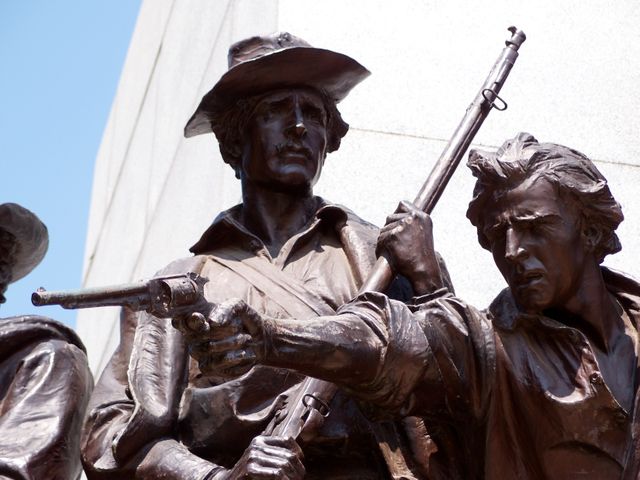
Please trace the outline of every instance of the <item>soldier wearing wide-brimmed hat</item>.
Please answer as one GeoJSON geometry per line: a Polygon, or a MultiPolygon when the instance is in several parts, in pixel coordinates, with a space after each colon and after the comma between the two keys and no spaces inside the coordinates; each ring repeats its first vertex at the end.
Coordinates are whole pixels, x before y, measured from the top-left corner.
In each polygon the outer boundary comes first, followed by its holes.
{"type": "Polygon", "coordinates": [[[313,90],[322,98],[327,116],[327,153],[338,150],[341,139],[348,132],[348,124],[344,122],[336,106],[357,84],[370,75],[369,71],[352,58],[337,52],[313,47],[303,40],[286,32],[265,36],[252,37],[236,43],[229,48],[228,63],[229,69],[202,99],[195,112],[185,127],[184,133],[187,138],[206,133],[214,132],[219,142],[223,160],[237,170],[239,159],[238,147],[242,144],[246,125],[257,103],[264,95],[277,90],[305,87],[313,90]]]}
{"type": "MultiPolygon", "coordinates": [[[[197,272],[210,280],[204,291],[212,305],[239,297],[266,316],[311,319],[321,312],[333,312],[357,292],[374,262],[377,229],[343,207],[313,196],[313,187],[320,176],[326,155],[338,149],[348,127],[335,106],[370,73],[350,56],[312,46],[287,32],[253,37],[230,46],[228,70],[204,97],[184,129],[186,137],[213,132],[218,140],[223,160],[233,167],[242,185],[242,203],[220,214],[191,249],[195,256],[172,263],[163,273],[197,272]]],[[[262,435],[305,378],[277,368],[249,368],[240,358],[232,371],[211,371],[206,349],[194,344],[192,350],[201,352],[199,367],[189,361],[189,347],[169,321],[142,314],[125,318],[124,338],[97,386],[85,429],[83,457],[88,478],[189,478],[210,479],[253,478],[292,479],[304,478],[341,479],[392,479],[387,463],[398,467],[399,444],[385,459],[369,424],[352,401],[339,392],[333,401],[334,411],[321,430],[305,440],[302,450],[295,440],[262,435]]],[[[407,465],[403,471],[392,474],[411,478],[407,465]]]]}
{"type": "Polygon", "coordinates": [[[48,247],[48,233],[46,227],[35,214],[15,203],[0,204],[0,303],[4,303],[5,299],[4,294],[9,284],[22,278],[38,265],[44,257],[48,247]]]}
{"type": "MultiPolygon", "coordinates": [[[[85,412],[93,382],[88,366],[84,346],[74,331],[65,325],[45,317],[34,315],[0,318],[0,377],[4,380],[0,394],[0,477],[34,480],[49,478],[79,479],[81,468],[78,456],[80,425],[85,412]]],[[[0,304],[5,301],[4,294],[9,284],[23,278],[41,262],[48,248],[48,235],[46,226],[30,211],[14,203],[0,204],[0,304]]]]}

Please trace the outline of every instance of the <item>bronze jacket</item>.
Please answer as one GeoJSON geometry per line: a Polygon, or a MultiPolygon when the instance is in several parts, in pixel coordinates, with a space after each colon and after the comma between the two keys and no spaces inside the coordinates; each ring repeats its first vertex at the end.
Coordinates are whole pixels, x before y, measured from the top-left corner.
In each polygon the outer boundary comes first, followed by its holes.
{"type": "Polygon", "coordinates": [[[0,477],[27,480],[70,480],[79,478],[81,472],[79,439],[81,426],[93,384],[93,380],[88,367],[84,346],[74,331],[60,323],[45,317],[33,315],[0,319],[0,477]]]}
{"type": "MultiPolygon", "coordinates": [[[[370,326],[385,344],[376,376],[363,384],[345,387],[375,406],[378,413],[423,416],[438,450],[430,460],[442,469],[434,478],[461,479],[546,479],[589,478],[601,480],[638,478],[638,459],[640,424],[638,385],[640,368],[636,368],[636,377],[629,379],[636,390],[634,406],[630,411],[620,405],[606,384],[589,341],[581,331],[544,316],[522,314],[507,289],[498,296],[487,310],[480,311],[446,292],[424,299],[411,309],[382,295],[369,293],[342,309],[346,321],[353,321],[354,315],[370,326]]],[[[603,268],[603,275],[608,289],[637,329],[640,318],[640,285],[625,275],[603,268]]]]}
{"type": "MultiPolygon", "coordinates": [[[[224,467],[231,468],[254,437],[262,432],[286,400],[288,393],[299,385],[303,377],[284,370],[256,366],[246,375],[231,381],[203,377],[194,362],[190,361],[181,334],[171,327],[170,320],[124,311],[121,326],[121,342],[96,386],[82,438],[83,460],[88,479],[202,479],[224,467]]],[[[284,302],[282,296],[269,294],[276,277],[286,276],[294,279],[334,310],[352,298],[373,264],[377,229],[343,208],[318,199],[317,214],[306,228],[287,242],[276,259],[271,257],[260,241],[235,220],[239,206],[221,214],[192,249],[196,256],[174,262],[161,273],[196,271],[209,278],[204,294],[209,301],[216,303],[232,297],[242,298],[259,311],[273,317],[304,318],[304,310],[284,302]],[[244,270],[235,270],[235,263],[248,264],[244,270]]],[[[333,400],[334,412],[313,443],[304,446],[308,478],[390,478],[368,422],[352,400],[339,393],[333,400]]]]}

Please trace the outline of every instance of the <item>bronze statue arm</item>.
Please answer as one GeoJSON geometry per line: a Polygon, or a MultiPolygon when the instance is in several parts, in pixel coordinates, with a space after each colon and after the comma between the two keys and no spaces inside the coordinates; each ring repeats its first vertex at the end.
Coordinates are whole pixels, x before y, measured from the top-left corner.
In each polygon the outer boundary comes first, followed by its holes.
{"type": "Polygon", "coordinates": [[[365,383],[374,378],[378,372],[385,343],[360,316],[348,314],[318,317],[309,320],[300,321],[287,319],[272,321],[267,320],[264,325],[263,357],[260,362],[271,367],[292,368],[306,375],[341,384],[365,383]]]}
{"type": "Polygon", "coordinates": [[[208,339],[199,338],[192,330],[181,329],[190,339],[192,356],[198,360],[201,371],[206,374],[240,375],[257,363],[274,367],[293,368],[306,375],[332,381],[336,380],[346,381],[352,378],[362,381],[375,375],[383,342],[361,318],[349,315],[339,315],[309,319],[275,319],[264,317],[243,301],[232,299],[216,307],[207,319],[208,339]]]}
{"type": "MultiPolygon", "coordinates": [[[[174,325],[180,329],[190,343],[192,356],[198,360],[203,373],[225,373],[233,376],[242,374],[256,363],[277,367],[293,368],[306,375],[340,383],[363,383],[375,376],[385,344],[385,334],[374,321],[367,323],[366,317],[345,314],[307,319],[273,319],[262,316],[241,300],[232,300],[213,308],[207,319],[201,313],[191,317],[174,319],[174,325]],[[201,328],[190,328],[197,323],[195,316],[199,317],[201,328]]],[[[402,202],[394,215],[390,216],[379,237],[378,250],[383,251],[398,272],[410,280],[417,296],[424,295],[440,289],[445,285],[433,245],[432,226],[430,216],[408,202],[402,202]]]]}
{"type": "Polygon", "coordinates": [[[384,415],[452,416],[470,420],[482,416],[493,380],[495,355],[492,326],[481,312],[443,291],[414,309],[378,293],[368,292],[341,308],[335,316],[320,317],[305,321],[265,318],[239,300],[223,303],[209,322],[224,322],[227,328],[233,325],[237,332],[234,336],[201,344],[195,357],[200,361],[201,368],[211,373],[241,374],[257,363],[289,369],[336,384],[353,395],[364,400],[384,415]]]}
{"type": "Polygon", "coordinates": [[[266,346],[264,362],[333,382],[354,396],[365,401],[382,417],[414,415],[471,421],[484,415],[495,372],[495,346],[490,321],[479,311],[442,290],[420,305],[412,308],[378,293],[365,293],[340,309],[337,316],[316,318],[310,330],[302,327],[289,320],[268,320],[265,324],[266,337],[271,344],[266,346]]]}

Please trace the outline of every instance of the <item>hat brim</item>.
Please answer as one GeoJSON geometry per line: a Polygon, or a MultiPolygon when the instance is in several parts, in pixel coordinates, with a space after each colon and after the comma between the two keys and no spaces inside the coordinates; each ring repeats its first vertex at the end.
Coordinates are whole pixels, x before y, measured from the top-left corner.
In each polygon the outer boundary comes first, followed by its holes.
{"type": "Polygon", "coordinates": [[[0,229],[7,231],[15,237],[17,242],[17,248],[12,269],[11,282],[15,282],[28,274],[41,262],[45,255],[49,244],[48,230],[42,221],[31,211],[15,203],[0,204],[0,229]]]}
{"type": "Polygon", "coordinates": [[[185,127],[184,133],[187,138],[211,132],[211,119],[238,100],[244,97],[258,95],[276,89],[306,86],[323,91],[337,103],[344,99],[353,88],[370,74],[368,70],[351,57],[333,51],[311,47],[294,47],[272,52],[252,60],[245,61],[229,69],[203,98],[195,112],[185,127]]]}

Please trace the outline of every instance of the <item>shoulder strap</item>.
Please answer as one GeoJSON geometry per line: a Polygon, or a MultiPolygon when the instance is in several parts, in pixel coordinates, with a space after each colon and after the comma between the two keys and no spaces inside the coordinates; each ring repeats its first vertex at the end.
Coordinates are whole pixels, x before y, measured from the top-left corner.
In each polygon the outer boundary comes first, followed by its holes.
{"type": "Polygon", "coordinates": [[[330,315],[335,314],[335,310],[322,298],[293,277],[287,274],[271,263],[254,256],[247,257],[242,255],[236,250],[230,248],[221,250],[210,256],[214,261],[239,275],[256,288],[262,292],[286,311],[293,318],[308,318],[313,316],[330,315]]]}
{"type": "MultiPolygon", "coordinates": [[[[236,273],[256,288],[269,296],[271,300],[277,303],[293,318],[308,318],[312,316],[332,315],[336,312],[327,302],[294,278],[288,275],[271,263],[254,256],[250,257],[241,256],[237,250],[229,249],[224,249],[211,256],[214,261],[236,273]]],[[[399,445],[399,434],[393,423],[379,424],[371,423],[372,430],[377,441],[382,455],[394,480],[418,480],[407,463],[408,452],[399,445]]],[[[300,388],[305,389],[308,383],[315,380],[308,377],[300,388]]],[[[327,404],[336,392],[331,391],[327,404]]],[[[313,435],[309,431],[305,435],[313,435]]]]}

